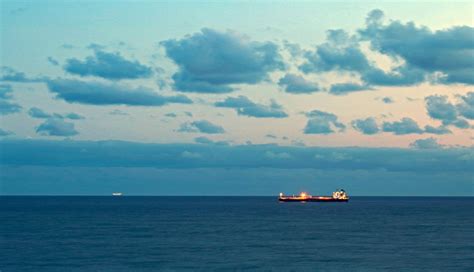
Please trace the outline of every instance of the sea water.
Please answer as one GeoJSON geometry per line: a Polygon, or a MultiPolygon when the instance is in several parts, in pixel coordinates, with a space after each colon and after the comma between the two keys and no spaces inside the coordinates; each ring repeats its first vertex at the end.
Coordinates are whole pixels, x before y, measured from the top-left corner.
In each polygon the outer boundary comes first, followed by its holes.
{"type": "Polygon", "coordinates": [[[274,197],[34,197],[1,196],[0,201],[0,268],[2,272],[17,271],[247,271],[474,271],[474,198],[390,197],[352,197],[349,203],[281,203],[274,197]]]}

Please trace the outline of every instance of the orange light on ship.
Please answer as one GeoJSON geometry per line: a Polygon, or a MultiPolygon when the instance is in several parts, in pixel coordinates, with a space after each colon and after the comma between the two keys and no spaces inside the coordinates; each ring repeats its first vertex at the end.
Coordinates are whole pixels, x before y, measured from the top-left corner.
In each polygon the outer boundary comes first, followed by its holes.
{"type": "Polygon", "coordinates": [[[308,195],[304,192],[301,192],[300,195],[301,198],[306,198],[307,196],[308,195]]]}

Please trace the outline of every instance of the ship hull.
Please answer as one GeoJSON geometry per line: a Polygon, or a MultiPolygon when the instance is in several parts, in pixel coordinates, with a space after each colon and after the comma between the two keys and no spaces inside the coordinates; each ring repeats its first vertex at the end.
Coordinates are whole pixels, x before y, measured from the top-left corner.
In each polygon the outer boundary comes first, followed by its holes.
{"type": "Polygon", "coordinates": [[[302,199],[304,198],[300,198],[294,197],[296,198],[288,197],[282,197],[284,198],[279,198],[279,201],[282,202],[347,202],[350,200],[348,199],[339,199],[328,197],[314,197],[308,198],[302,199]]]}

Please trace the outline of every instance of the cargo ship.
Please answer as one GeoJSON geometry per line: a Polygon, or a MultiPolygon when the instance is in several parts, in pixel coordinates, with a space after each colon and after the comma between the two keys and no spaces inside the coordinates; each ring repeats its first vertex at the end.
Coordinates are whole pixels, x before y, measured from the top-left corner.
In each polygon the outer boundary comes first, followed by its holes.
{"type": "Polygon", "coordinates": [[[298,195],[286,196],[282,193],[280,193],[279,197],[279,201],[282,202],[348,202],[349,198],[345,191],[341,189],[334,192],[333,192],[332,196],[313,196],[305,192],[303,192],[298,195]]]}

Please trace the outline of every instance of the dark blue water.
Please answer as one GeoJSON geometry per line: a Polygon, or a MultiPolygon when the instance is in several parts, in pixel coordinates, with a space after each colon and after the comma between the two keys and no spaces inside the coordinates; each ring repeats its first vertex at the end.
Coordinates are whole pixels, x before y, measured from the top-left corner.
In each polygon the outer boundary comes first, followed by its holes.
{"type": "Polygon", "coordinates": [[[1,272],[16,271],[196,271],[235,270],[303,271],[474,271],[474,198],[393,198],[355,197],[348,203],[280,203],[273,198],[265,197],[177,197],[0,197],[0,268],[1,272]]]}

